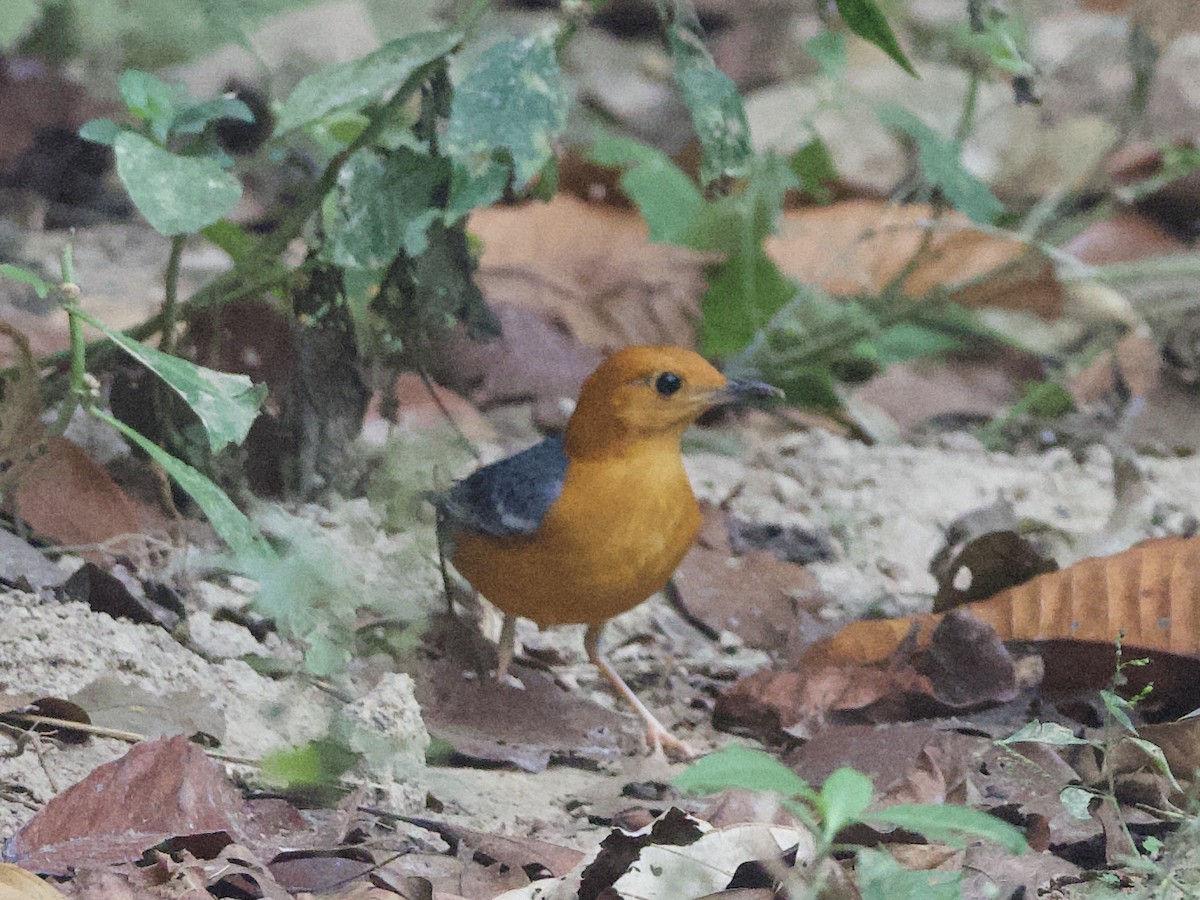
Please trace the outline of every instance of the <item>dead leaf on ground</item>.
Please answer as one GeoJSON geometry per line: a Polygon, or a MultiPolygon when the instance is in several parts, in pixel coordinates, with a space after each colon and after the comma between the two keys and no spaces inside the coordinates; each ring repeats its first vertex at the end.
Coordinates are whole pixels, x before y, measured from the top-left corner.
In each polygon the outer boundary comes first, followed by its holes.
{"type": "Polygon", "coordinates": [[[68,599],[87,604],[93,611],[141,624],[156,625],[173,634],[184,618],[184,607],[175,593],[162,584],[144,581],[119,562],[105,569],[88,562],[75,571],[67,580],[62,589],[68,599]]]}
{"type": "Polygon", "coordinates": [[[219,765],[207,758],[201,749],[180,736],[136,745],[124,757],[98,767],[83,780],[57,795],[11,839],[9,851],[21,866],[35,872],[64,875],[77,868],[99,867],[139,859],[145,850],[171,837],[219,832],[238,833],[236,821],[245,805],[219,765]]]}
{"type": "Polygon", "coordinates": [[[495,648],[467,623],[442,617],[424,636],[434,658],[424,659],[410,671],[425,722],[431,734],[448,742],[456,753],[469,760],[508,763],[526,771],[542,771],[552,759],[598,762],[614,759],[620,752],[623,717],[559,686],[548,673],[518,665],[511,670],[525,688],[499,682],[489,673],[496,665],[495,648]]]}
{"type": "Polygon", "coordinates": [[[504,301],[492,304],[504,332],[498,340],[484,342],[474,341],[460,331],[454,332],[430,367],[430,373],[437,381],[466,396],[485,409],[494,405],[534,400],[539,420],[564,424],[568,412],[562,408],[562,401],[575,399],[584,380],[604,357],[599,350],[584,344],[571,333],[547,320],[542,313],[518,307],[504,301]]]}
{"type": "Polygon", "coordinates": [[[1134,211],[1120,211],[1112,216],[1092,224],[1065,245],[1063,250],[1088,264],[1098,266],[1121,262],[1127,262],[1160,255],[1176,253],[1186,249],[1187,245],[1169,234],[1152,220],[1134,211]]]}
{"type": "Polygon", "coordinates": [[[1022,583],[1039,574],[1057,570],[1057,563],[1037,550],[1019,531],[1019,524],[1011,504],[1002,499],[991,505],[968,512],[954,520],[946,530],[944,546],[935,554],[929,568],[937,580],[938,589],[933,606],[934,612],[943,612],[974,600],[990,597],[1002,590],[1022,583]]]}
{"type": "Polygon", "coordinates": [[[5,349],[0,361],[17,367],[15,376],[0,384],[0,461],[0,488],[8,488],[46,449],[44,440],[45,426],[41,419],[42,407],[39,373],[26,335],[8,322],[0,321],[0,335],[8,339],[12,350],[5,349]]]}
{"type": "MultiPolygon", "coordinates": [[[[1060,571],[1040,575],[1030,581],[962,608],[993,627],[1002,640],[1056,642],[1056,647],[1045,646],[1046,686],[1059,690],[1104,686],[1112,677],[1111,643],[1122,633],[1127,655],[1147,652],[1158,667],[1156,693],[1183,702],[1193,690],[1188,677],[1200,647],[1200,538],[1167,537],[1146,541],[1113,556],[1086,559],[1060,571]],[[1093,666],[1087,645],[1108,656],[1107,665],[1093,666]]],[[[890,657],[914,629],[918,648],[927,646],[941,616],[926,614],[907,618],[855,622],[810,647],[804,656],[809,665],[879,662],[890,657]]],[[[1150,677],[1143,668],[1129,673],[1140,681],[1150,677]]]]}
{"type": "Polygon", "coordinates": [[[784,213],[778,234],[767,239],[766,251],[785,274],[808,284],[816,284],[834,295],[876,294],[902,274],[929,235],[921,260],[902,280],[903,292],[916,299],[937,288],[950,292],[948,297],[972,309],[987,306],[1031,312],[1045,318],[1055,318],[1063,312],[1064,294],[1049,260],[1019,241],[980,231],[963,215],[951,212],[937,217],[930,206],[918,204],[899,206],[882,202],[858,200],[784,213]]]}
{"type": "Polygon", "coordinates": [[[473,212],[469,230],[484,243],[477,280],[487,300],[531,310],[589,346],[608,349],[641,343],[695,346],[694,322],[699,313],[699,300],[706,288],[704,268],[709,258],[692,250],[649,242],[645,223],[636,212],[585,202],[561,193],[548,203],[533,203],[515,207],[493,207],[473,212]]]}
{"type": "MultiPolygon", "coordinates": [[[[46,452],[21,470],[15,492],[6,501],[6,507],[26,522],[34,532],[58,543],[74,547],[91,547],[127,537],[136,546],[141,543],[139,535],[148,530],[158,530],[163,521],[160,513],[135,503],[102,466],[93,461],[79,446],[62,437],[51,437],[46,443],[46,452]]],[[[101,563],[109,555],[94,549],[85,549],[79,555],[101,563]]]]}
{"type": "Polygon", "coordinates": [[[8,863],[0,863],[0,900],[61,900],[65,896],[53,886],[21,867],[8,863]]]}
{"type": "Polygon", "coordinates": [[[224,737],[224,718],[207,698],[195,692],[164,692],[153,694],[136,685],[127,683],[116,676],[104,674],[73,695],[71,700],[86,712],[92,724],[142,735],[150,739],[174,735],[182,735],[190,738],[203,735],[220,743],[224,737]]]}
{"type": "Polygon", "coordinates": [[[949,354],[941,358],[889,364],[885,370],[852,391],[853,401],[866,403],[886,413],[903,432],[924,424],[942,429],[960,428],[962,420],[991,419],[1008,408],[1018,395],[1020,384],[1043,379],[1045,373],[1041,361],[1033,354],[999,346],[973,355],[949,354]]]}
{"type": "Polygon", "coordinates": [[[403,434],[411,434],[448,425],[447,418],[452,420],[454,427],[473,443],[495,442],[497,438],[496,430],[476,406],[454,391],[437,384],[427,387],[420,375],[413,372],[399,373],[391,388],[391,398],[382,399],[375,393],[369,402],[359,439],[365,443],[378,446],[384,444],[393,431],[403,434]],[[395,408],[389,412],[389,405],[395,408]]]}
{"type": "Polygon", "coordinates": [[[762,671],[741,680],[719,697],[713,711],[713,725],[719,729],[748,732],[767,742],[777,742],[785,734],[805,739],[829,723],[901,721],[981,708],[1015,699],[1018,690],[1014,660],[989,626],[964,614],[950,613],[940,622],[931,637],[918,649],[915,634],[897,646],[893,655],[877,664],[823,664],[804,653],[805,662],[796,668],[762,671]]]}
{"type": "Polygon", "coordinates": [[[771,545],[771,538],[760,535],[746,536],[722,509],[706,506],[700,535],[674,576],[679,601],[688,617],[705,625],[714,636],[725,630],[736,634],[746,643],[784,659],[798,652],[802,645],[829,631],[819,614],[826,601],[814,576],[800,565],[780,560],[775,553],[753,548],[735,554],[733,530],[741,547],[747,547],[752,536],[757,544],[771,545]]]}
{"type": "Polygon", "coordinates": [[[1160,349],[1159,342],[1144,329],[1123,336],[1113,348],[1103,351],[1086,367],[1071,378],[1067,388],[1077,406],[1083,408],[1101,406],[1118,410],[1135,397],[1148,401],[1161,383],[1164,351],[1160,349]]]}

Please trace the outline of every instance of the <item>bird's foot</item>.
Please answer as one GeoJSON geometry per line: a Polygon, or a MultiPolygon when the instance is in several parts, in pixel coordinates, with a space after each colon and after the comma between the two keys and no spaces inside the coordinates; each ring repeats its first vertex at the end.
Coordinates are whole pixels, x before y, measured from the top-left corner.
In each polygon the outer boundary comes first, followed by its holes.
{"type": "Polygon", "coordinates": [[[671,760],[686,761],[700,755],[685,742],[675,736],[657,720],[648,723],[646,734],[646,741],[655,757],[664,755],[671,760]]]}

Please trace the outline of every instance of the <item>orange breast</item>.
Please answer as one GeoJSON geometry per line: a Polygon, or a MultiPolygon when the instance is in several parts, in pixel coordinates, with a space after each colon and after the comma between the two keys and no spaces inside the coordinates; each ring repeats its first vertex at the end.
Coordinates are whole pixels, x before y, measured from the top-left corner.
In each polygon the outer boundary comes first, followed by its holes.
{"type": "Polygon", "coordinates": [[[644,453],[613,461],[571,461],[560,497],[550,508],[538,532],[530,536],[497,538],[463,530],[454,537],[454,567],[484,596],[506,612],[526,617],[542,625],[573,623],[598,624],[636,605],[664,586],[696,538],[700,523],[700,513],[677,450],[672,453],[644,453]]]}

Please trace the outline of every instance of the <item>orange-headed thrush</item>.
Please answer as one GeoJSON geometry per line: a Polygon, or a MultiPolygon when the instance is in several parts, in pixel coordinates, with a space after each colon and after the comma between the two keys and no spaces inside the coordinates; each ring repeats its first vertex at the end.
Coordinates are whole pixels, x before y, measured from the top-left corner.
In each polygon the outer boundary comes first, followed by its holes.
{"type": "Polygon", "coordinates": [[[590,660],[646,723],[648,744],[676,755],[691,755],[686,745],[670,733],[641,702],[598,649],[602,623],[662,590],[696,538],[702,517],[682,462],[680,436],[703,412],[717,405],[783,394],[767,384],[729,380],[695,352],[671,346],[635,346],[614,352],[587,378],[564,435],[548,437],[533,447],[480,469],[438,496],[439,530],[452,563],[471,585],[505,613],[497,677],[503,678],[512,659],[516,616],[523,616],[540,625],[586,623],[585,646],[590,660]]]}

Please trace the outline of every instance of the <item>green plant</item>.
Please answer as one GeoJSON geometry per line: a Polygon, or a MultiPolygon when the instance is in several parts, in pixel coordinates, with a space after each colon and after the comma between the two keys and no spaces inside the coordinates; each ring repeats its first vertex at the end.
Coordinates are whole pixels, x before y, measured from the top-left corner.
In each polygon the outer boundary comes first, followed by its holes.
{"type": "MultiPolygon", "coordinates": [[[[61,281],[57,288],[69,317],[71,349],[70,389],[60,406],[55,420],[58,431],[66,428],[77,407],[113,427],[150,456],[194,499],[220,536],[234,552],[249,559],[273,556],[273,551],[255,527],[220,488],[204,474],[170,454],[97,405],[97,382],[86,370],[84,324],[100,330],[118,348],[155,374],[193,410],[211,449],[215,452],[232,443],[242,442],[267,392],[262,386],[254,386],[247,377],[217,372],[151,348],[107,327],[84,310],[80,302],[81,291],[75,281],[70,244],[62,256],[61,281]]],[[[32,285],[43,298],[53,287],[34,274],[5,264],[0,273],[32,285]]]]}
{"type": "MultiPolygon", "coordinates": [[[[933,840],[958,845],[965,834],[990,839],[1016,854],[1027,848],[1020,830],[988,814],[957,804],[902,804],[870,811],[873,789],[869,777],[848,767],[837,770],[826,779],[819,792],[768,753],[734,745],[700,760],[674,779],[675,786],[692,793],[710,793],[733,787],[779,794],[782,803],[811,831],[815,839],[814,862],[805,871],[821,873],[823,864],[839,848],[838,835],[851,824],[876,824],[906,829],[933,840]]],[[[958,876],[943,872],[916,872],[904,870],[883,852],[857,848],[859,889],[864,898],[886,898],[903,886],[907,896],[958,898],[958,876]]],[[[818,897],[823,884],[806,881],[803,872],[792,870],[784,887],[791,898],[818,897]]]]}
{"type": "Polygon", "coordinates": [[[1094,802],[1104,803],[1112,807],[1123,830],[1128,848],[1138,847],[1122,816],[1117,783],[1118,771],[1117,762],[1124,747],[1135,748],[1156,767],[1174,791],[1183,792],[1161,748],[1155,744],[1139,736],[1131,717],[1132,711],[1151,694],[1154,684],[1148,683],[1130,698],[1122,697],[1117,690],[1128,682],[1127,670],[1146,666],[1151,661],[1147,658],[1124,659],[1121,635],[1116,642],[1116,663],[1110,689],[1099,691],[1105,714],[1098,737],[1081,737],[1062,725],[1035,720],[1028,723],[1012,735],[998,742],[1000,746],[1010,748],[1022,743],[1036,743],[1054,747],[1091,747],[1099,757],[1098,776],[1087,784],[1069,785],[1060,792],[1060,799],[1067,811],[1079,819],[1089,819],[1094,802]]]}

